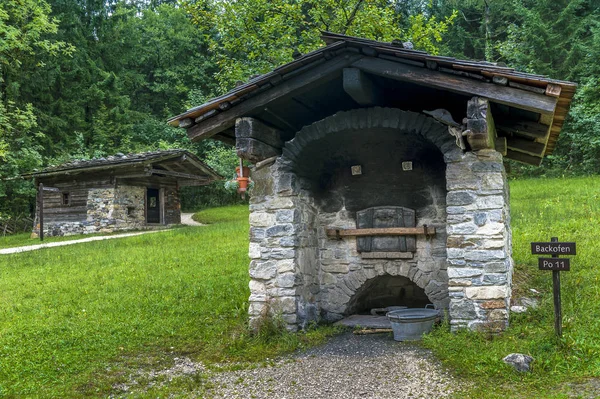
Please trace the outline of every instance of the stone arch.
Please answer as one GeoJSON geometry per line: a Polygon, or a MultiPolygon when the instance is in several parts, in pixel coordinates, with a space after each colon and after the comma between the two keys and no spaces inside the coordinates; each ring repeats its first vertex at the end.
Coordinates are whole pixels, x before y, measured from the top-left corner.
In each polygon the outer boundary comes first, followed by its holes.
{"type": "Polygon", "coordinates": [[[338,319],[347,313],[349,305],[366,284],[376,279],[383,277],[403,277],[424,291],[426,296],[436,309],[443,309],[448,307],[449,298],[447,288],[447,278],[443,278],[425,273],[414,266],[412,267],[408,264],[390,264],[385,267],[378,270],[371,268],[352,271],[338,280],[329,294],[328,303],[332,306],[323,305],[324,310],[329,313],[337,314],[339,316],[330,315],[326,318],[331,319],[338,319]]]}
{"type": "Polygon", "coordinates": [[[455,142],[455,138],[449,134],[448,127],[428,116],[410,111],[393,108],[372,107],[374,108],[363,108],[340,112],[302,128],[293,139],[285,143],[281,160],[289,168],[294,169],[295,165],[301,162],[302,155],[307,146],[330,135],[350,130],[367,129],[394,129],[410,134],[416,134],[435,145],[442,153],[446,162],[462,156],[462,152],[455,142]]]}

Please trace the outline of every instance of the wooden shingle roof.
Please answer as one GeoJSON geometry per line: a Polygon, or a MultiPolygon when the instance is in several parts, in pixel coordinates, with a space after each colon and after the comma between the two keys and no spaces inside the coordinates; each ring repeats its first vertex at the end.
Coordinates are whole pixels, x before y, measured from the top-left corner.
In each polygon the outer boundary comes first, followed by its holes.
{"type": "Polygon", "coordinates": [[[116,155],[86,160],[75,160],[55,166],[51,166],[39,171],[23,174],[23,178],[40,178],[64,175],[74,175],[83,173],[111,171],[132,168],[143,169],[148,176],[155,175],[181,180],[200,179],[207,183],[211,181],[223,179],[223,178],[188,150],[179,149],[156,151],[131,154],[124,154],[120,153],[116,155]]]}
{"type": "MultiPolygon", "coordinates": [[[[460,96],[477,96],[487,98],[505,114],[497,125],[498,134],[509,138],[507,157],[535,164],[553,151],[576,89],[576,83],[552,79],[544,76],[518,72],[511,68],[487,62],[459,60],[451,57],[435,56],[422,51],[403,48],[401,44],[386,43],[327,32],[323,32],[322,38],[326,46],[300,57],[265,74],[257,77],[225,94],[170,119],[168,123],[172,125],[187,128],[190,139],[199,140],[212,137],[231,143],[235,138],[231,130],[237,118],[244,116],[256,116],[259,112],[271,118],[272,124],[287,125],[290,131],[303,125],[282,120],[282,113],[277,111],[278,102],[292,98],[295,104],[318,113],[323,101],[308,102],[305,88],[317,83],[347,67],[357,68],[373,76],[427,88],[460,96]]],[[[329,96],[334,85],[327,86],[329,96]]],[[[288,102],[286,107],[279,107],[285,110],[290,108],[288,102]]],[[[337,101],[333,96],[329,101],[337,101]]]]}

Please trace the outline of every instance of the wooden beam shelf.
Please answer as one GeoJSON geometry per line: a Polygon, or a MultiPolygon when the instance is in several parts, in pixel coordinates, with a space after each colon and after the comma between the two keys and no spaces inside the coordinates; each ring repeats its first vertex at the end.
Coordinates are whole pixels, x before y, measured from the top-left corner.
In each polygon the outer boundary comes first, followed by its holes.
{"type": "Polygon", "coordinates": [[[336,229],[332,228],[326,229],[327,236],[339,239],[343,237],[352,236],[358,237],[367,236],[391,236],[414,235],[435,235],[437,230],[433,227],[429,227],[425,225],[421,227],[407,227],[385,228],[348,229],[336,229]]]}

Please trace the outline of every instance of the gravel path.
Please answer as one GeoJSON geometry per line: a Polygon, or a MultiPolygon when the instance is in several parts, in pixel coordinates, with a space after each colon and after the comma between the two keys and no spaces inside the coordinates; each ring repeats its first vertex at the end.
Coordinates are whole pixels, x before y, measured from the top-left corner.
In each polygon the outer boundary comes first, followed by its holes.
{"type": "Polygon", "coordinates": [[[390,335],[379,335],[357,336],[350,333],[346,333],[329,340],[326,344],[294,356],[276,361],[274,365],[254,369],[215,373],[210,377],[214,388],[198,397],[229,398],[272,398],[291,399],[326,398],[338,399],[364,398],[393,399],[410,398],[442,398],[450,396],[457,388],[458,384],[449,373],[445,372],[429,351],[409,343],[395,342],[390,335]]]}
{"type": "Polygon", "coordinates": [[[156,233],[169,230],[164,230],[159,230],[147,231],[114,235],[106,236],[97,236],[74,240],[53,242],[42,244],[18,247],[8,248],[4,249],[0,249],[0,255],[7,254],[12,254],[16,253],[32,251],[41,249],[46,248],[63,246],[95,241],[99,241],[113,239],[135,236],[145,234],[156,233]]]}
{"type": "Polygon", "coordinates": [[[182,213],[181,216],[181,224],[185,225],[194,226],[204,226],[204,224],[197,222],[192,219],[193,213],[182,213]]]}

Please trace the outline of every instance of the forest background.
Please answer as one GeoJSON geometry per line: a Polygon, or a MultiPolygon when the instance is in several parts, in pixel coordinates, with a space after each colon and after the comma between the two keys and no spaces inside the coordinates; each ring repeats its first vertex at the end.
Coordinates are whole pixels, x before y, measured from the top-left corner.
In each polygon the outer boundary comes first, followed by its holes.
{"type": "MultiPolygon", "coordinates": [[[[576,82],[580,85],[554,154],[548,157],[541,168],[511,165],[511,176],[556,176],[600,173],[600,3],[596,0],[149,0],[1,0],[0,5],[0,218],[32,213],[35,190],[31,181],[17,178],[20,174],[75,159],[86,159],[124,153],[183,147],[196,153],[226,178],[232,175],[236,162],[234,150],[214,140],[191,144],[184,129],[168,127],[165,120],[232,88],[238,83],[292,60],[294,52],[306,53],[323,45],[319,38],[320,29],[386,41],[397,39],[413,42],[415,48],[435,54],[502,63],[523,71],[576,82]]],[[[235,203],[236,197],[224,191],[221,183],[184,191],[182,201],[187,208],[235,203]]]]}

